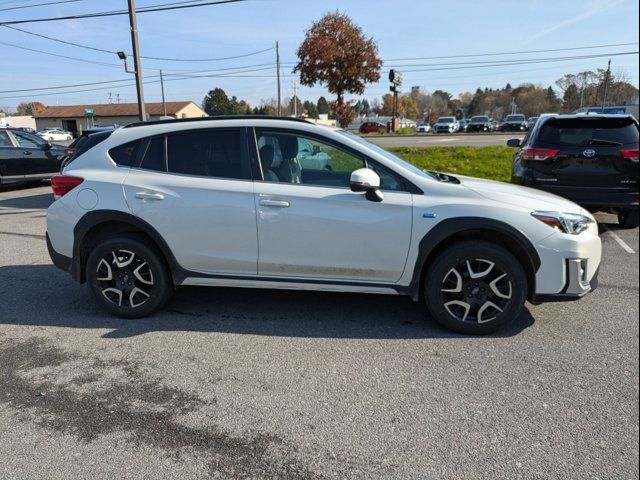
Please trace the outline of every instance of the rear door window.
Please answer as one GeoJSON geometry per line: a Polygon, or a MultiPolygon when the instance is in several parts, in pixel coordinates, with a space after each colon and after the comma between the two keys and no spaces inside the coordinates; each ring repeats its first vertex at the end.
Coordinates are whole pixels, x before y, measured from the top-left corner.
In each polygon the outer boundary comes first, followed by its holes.
{"type": "Polygon", "coordinates": [[[550,119],[542,125],[538,139],[538,143],[559,146],[576,147],[599,146],[619,146],[637,143],[639,138],[638,128],[632,120],[627,118],[579,118],[575,119],[550,119]]]}
{"type": "Polygon", "coordinates": [[[181,133],[172,134],[167,136],[167,159],[168,171],[172,173],[190,175],[236,179],[251,179],[251,174],[249,166],[243,162],[241,146],[241,129],[208,129],[181,133]]]}
{"type": "Polygon", "coordinates": [[[150,139],[140,166],[142,169],[158,171],[165,171],[165,136],[161,136],[150,139]]]}

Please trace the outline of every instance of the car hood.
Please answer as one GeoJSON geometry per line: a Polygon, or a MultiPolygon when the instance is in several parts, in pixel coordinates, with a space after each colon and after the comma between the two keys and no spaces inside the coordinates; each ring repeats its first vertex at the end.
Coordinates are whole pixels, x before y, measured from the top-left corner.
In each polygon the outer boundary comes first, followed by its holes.
{"type": "Polygon", "coordinates": [[[455,177],[459,180],[463,186],[488,199],[502,203],[506,203],[518,206],[530,208],[532,210],[560,211],[570,213],[584,213],[580,206],[562,197],[536,189],[495,181],[456,175],[455,177]]]}

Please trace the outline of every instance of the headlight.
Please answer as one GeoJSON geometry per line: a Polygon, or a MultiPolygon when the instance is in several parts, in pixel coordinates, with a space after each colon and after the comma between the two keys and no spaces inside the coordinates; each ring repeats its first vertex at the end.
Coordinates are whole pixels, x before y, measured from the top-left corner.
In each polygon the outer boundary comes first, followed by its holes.
{"type": "Polygon", "coordinates": [[[531,215],[550,226],[564,233],[575,235],[579,234],[586,230],[593,221],[592,219],[586,216],[579,214],[548,211],[533,211],[531,215]]]}

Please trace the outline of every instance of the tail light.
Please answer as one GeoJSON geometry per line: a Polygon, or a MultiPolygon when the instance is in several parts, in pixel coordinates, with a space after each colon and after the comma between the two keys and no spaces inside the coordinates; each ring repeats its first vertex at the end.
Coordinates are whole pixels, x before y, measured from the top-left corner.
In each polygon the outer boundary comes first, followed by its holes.
{"type": "Polygon", "coordinates": [[[54,195],[58,198],[64,195],[83,182],[83,178],[65,175],[59,175],[51,178],[51,183],[54,195]]]}
{"type": "Polygon", "coordinates": [[[67,147],[66,149],[65,147],[65,154],[69,156],[71,156],[75,154],[76,152],[76,148],[71,147],[67,147]]]}
{"type": "Polygon", "coordinates": [[[549,158],[555,157],[559,152],[559,150],[555,149],[525,147],[522,151],[522,155],[525,160],[543,161],[549,158]]]}
{"type": "Polygon", "coordinates": [[[639,160],[639,149],[621,149],[620,152],[623,158],[629,159],[634,162],[638,162],[639,160]]]}

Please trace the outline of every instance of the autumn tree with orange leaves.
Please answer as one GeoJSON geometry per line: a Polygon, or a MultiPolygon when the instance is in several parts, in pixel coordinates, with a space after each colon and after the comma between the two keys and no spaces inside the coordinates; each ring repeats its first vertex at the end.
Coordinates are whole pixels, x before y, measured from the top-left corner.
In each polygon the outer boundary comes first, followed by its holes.
{"type": "Polygon", "coordinates": [[[347,15],[337,12],[326,14],[306,31],[306,38],[296,52],[299,60],[293,71],[300,74],[300,83],[307,86],[319,84],[325,85],[329,92],[337,96],[335,110],[341,126],[345,127],[349,116],[345,108],[344,94],[349,93],[359,95],[364,93],[365,85],[379,81],[382,61],[378,56],[377,43],[371,38],[367,38],[359,27],[347,15]]]}

